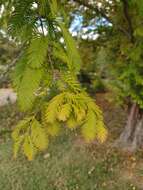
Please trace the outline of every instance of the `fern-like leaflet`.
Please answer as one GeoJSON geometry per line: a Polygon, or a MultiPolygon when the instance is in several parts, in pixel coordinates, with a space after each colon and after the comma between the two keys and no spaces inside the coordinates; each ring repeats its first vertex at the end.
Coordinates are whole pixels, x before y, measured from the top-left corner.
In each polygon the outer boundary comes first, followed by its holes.
{"type": "Polygon", "coordinates": [[[15,128],[12,135],[14,140],[14,157],[16,157],[18,152],[22,149],[28,160],[32,160],[38,151],[43,151],[47,148],[50,137],[57,136],[63,128],[74,129],[79,128],[83,137],[84,137],[87,142],[93,141],[95,138],[101,142],[105,141],[107,135],[107,131],[104,125],[102,113],[100,109],[81,87],[77,79],[77,75],[80,69],[81,63],[80,55],[77,50],[77,46],[66,27],[66,22],[63,15],[63,7],[61,7],[61,3],[55,0],[47,1],[49,0],[37,0],[37,7],[33,7],[33,1],[24,0],[21,6],[24,6],[19,9],[20,4],[20,0],[18,0],[14,10],[12,13],[11,23],[9,27],[12,36],[14,36],[20,43],[25,42],[24,52],[21,58],[17,64],[13,76],[13,83],[18,95],[18,102],[22,111],[27,112],[27,118],[19,122],[15,128]],[[64,44],[60,43],[61,36],[64,40],[64,44]],[[28,7],[26,12],[24,12],[24,7],[28,7]],[[45,35],[44,31],[45,27],[47,31],[45,35]],[[24,28],[23,33],[20,31],[24,28]],[[38,30],[40,26],[42,30],[38,30]]]}

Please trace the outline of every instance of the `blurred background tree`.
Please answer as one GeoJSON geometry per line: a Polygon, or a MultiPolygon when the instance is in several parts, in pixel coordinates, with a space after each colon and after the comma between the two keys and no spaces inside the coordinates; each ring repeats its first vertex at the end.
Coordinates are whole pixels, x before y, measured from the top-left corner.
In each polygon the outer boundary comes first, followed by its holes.
{"type": "Polygon", "coordinates": [[[11,79],[10,74],[14,66],[14,63],[13,62],[18,53],[18,48],[15,43],[11,41],[1,33],[0,36],[0,88],[8,87],[10,85],[11,81],[11,79]]]}

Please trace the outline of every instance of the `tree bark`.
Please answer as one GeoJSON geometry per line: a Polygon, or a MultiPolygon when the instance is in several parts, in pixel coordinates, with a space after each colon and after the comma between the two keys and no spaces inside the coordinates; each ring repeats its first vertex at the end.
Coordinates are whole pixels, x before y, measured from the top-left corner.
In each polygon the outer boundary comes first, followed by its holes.
{"type": "Polygon", "coordinates": [[[116,147],[125,151],[131,152],[135,152],[138,148],[143,148],[143,114],[139,107],[135,102],[131,107],[129,112],[126,125],[124,129],[119,138],[120,139],[117,139],[114,145],[116,147]]]}

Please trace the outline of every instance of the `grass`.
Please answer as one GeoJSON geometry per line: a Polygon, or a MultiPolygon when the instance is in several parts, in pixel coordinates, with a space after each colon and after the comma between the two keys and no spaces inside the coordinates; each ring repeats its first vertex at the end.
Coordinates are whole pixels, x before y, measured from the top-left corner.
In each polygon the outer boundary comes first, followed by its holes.
{"type": "Polygon", "coordinates": [[[116,153],[109,154],[103,155],[95,155],[89,150],[90,148],[84,145],[80,146],[75,144],[75,138],[69,138],[68,133],[66,138],[62,136],[55,140],[50,146],[47,152],[38,156],[33,162],[29,162],[21,155],[17,160],[13,160],[12,155],[12,146],[11,139],[7,142],[1,144],[0,149],[0,190],[63,190],[129,190],[133,189],[131,183],[119,180],[118,166],[120,159],[116,153]]]}
{"type": "MultiPolygon", "coordinates": [[[[4,133],[5,129],[11,129],[16,122],[20,116],[15,106],[10,106],[1,109],[3,110],[0,113],[1,132],[3,132],[1,136],[0,151],[0,190],[142,190],[143,188],[141,187],[142,183],[136,183],[142,179],[138,177],[142,177],[143,166],[136,165],[136,163],[142,163],[142,153],[133,156],[131,155],[124,155],[119,152],[112,150],[108,142],[103,145],[99,145],[95,143],[91,144],[85,144],[83,140],[75,133],[70,133],[66,131],[62,135],[55,139],[51,142],[47,151],[37,156],[34,161],[30,162],[27,161],[24,156],[20,155],[16,160],[13,159],[12,154],[12,142],[9,133],[4,133]],[[130,174],[134,174],[131,178],[130,174]]],[[[115,126],[115,120],[113,123],[115,126]]]]}

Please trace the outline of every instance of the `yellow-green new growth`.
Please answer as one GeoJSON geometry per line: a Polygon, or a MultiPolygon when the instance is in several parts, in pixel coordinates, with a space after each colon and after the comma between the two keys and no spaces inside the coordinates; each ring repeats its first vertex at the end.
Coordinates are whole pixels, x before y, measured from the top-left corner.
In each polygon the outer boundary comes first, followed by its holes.
{"type": "Polygon", "coordinates": [[[47,127],[49,124],[53,126],[55,121],[60,123],[70,128],[76,128],[78,125],[81,129],[81,132],[86,141],[91,141],[97,138],[100,142],[104,142],[107,136],[107,131],[104,124],[101,110],[99,108],[94,102],[87,94],[83,92],[77,93],[67,92],[63,92],[52,99],[49,103],[45,111],[45,122],[47,122],[47,127]]]}
{"type": "Polygon", "coordinates": [[[21,121],[20,122],[16,127],[13,132],[12,135],[14,142],[14,156],[16,159],[17,155],[18,151],[19,153],[20,148],[22,148],[24,153],[28,159],[28,160],[32,160],[36,154],[38,150],[41,151],[45,150],[47,148],[48,144],[48,138],[47,134],[45,130],[38,121],[34,118],[31,118],[31,117],[21,121]]]}
{"type": "Polygon", "coordinates": [[[9,28],[10,35],[16,39],[20,44],[24,44],[23,53],[15,68],[13,78],[14,84],[18,97],[18,102],[22,111],[27,112],[28,117],[20,122],[15,128],[12,135],[14,140],[14,157],[16,157],[18,152],[22,149],[24,153],[29,160],[32,160],[38,151],[44,151],[47,147],[50,138],[56,136],[60,133],[61,129],[66,127],[70,129],[74,129],[79,128],[83,137],[88,142],[92,141],[96,139],[103,143],[107,136],[107,131],[104,125],[102,112],[92,99],[82,90],[77,78],[81,65],[81,59],[77,49],[77,45],[67,28],[68,24],[65,16],[64,9],[60,1],[54,0],[36,0],[37,6],[33,7],[33,1],[25,0],[18,0],[12,3],[12,13],[9,28]],[[63,38],[63,43],[61,43],[61,38],[63,38]]]}

